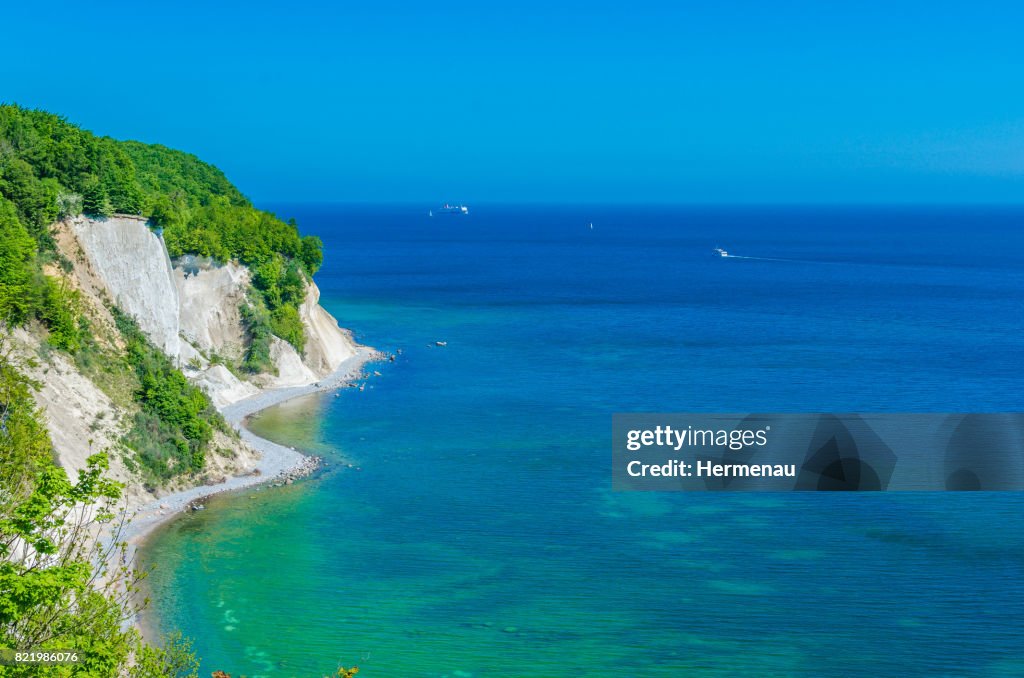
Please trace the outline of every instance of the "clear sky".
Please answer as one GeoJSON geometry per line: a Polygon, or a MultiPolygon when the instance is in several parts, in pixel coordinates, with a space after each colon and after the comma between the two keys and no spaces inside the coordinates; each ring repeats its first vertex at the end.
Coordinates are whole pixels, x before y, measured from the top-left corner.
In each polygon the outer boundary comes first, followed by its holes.
{"type": "Polygon", "coordinates": [[[4,56],[0,63],[0,100],[54,111],[98,133],[186,149],[219,166],[244,192],[259,202],[297,200],[347,201],[736,202],[1024,202],[1024,6],[1016,2],[703,2],[490,2],[255,2],[95,3],[82,2],[8,3],[0,15],[4,56]]]}

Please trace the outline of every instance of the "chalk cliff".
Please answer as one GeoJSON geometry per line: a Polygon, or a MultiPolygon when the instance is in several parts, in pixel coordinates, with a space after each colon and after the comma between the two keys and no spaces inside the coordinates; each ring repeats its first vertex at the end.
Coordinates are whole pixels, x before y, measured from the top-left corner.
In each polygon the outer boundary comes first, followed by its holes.
{"type": "Polygon", "coordinates": [[[245,346],[245,336],[238,307],[244,303],[251,276],[246,268],[232,262],[219,266],[207,261],[200,262],[186,261],[173,268],[173,280],[178,292],[178,314],[182,337],[194,347],[208,356],[212,353],[235,360],[243,357],[245,346]]]}
{"type": "MultiPolygon", "coordinates": [[[[97,330],[96,340],[114,346],[119,340],[109,308],[113,304],[136,321],[140,329],[175,362],[187,377],[207,392],[219,410],[268,388],[310,385],[334,372],[343,361],[357,354],[357,344],[319,304],[320,290],[311,281],[299,312],[307,338],[302,356],[286,341],[272,336],[270,351],[274,372],[250,376],[230,370],[225,363],[238,365],[246,349],[247,338],[239,310],[250,292],[250,271],[237,263],[220,264],[190,258],[172,264],[162,238],[142,218],[120,215],[100,220],[79,216],[53,226],[59,253],[70,263],[70,270],[49,266],[49,274],[62,276],[80,295],[97,330]]],[[[40,384],[36,397],[45,414],[60,463],[72,473],[84,467],[86,458],[97,450],[118,450],[120,439],[130,427],[130,412],[115,402],[71,360],[61,353],[44,351],[43,360],[37,358],[44,345],[29,328],[14,332],[15,345],[33,365],[30,376],[40,384]]],[[[155,494],[251,468],[258,454],[246,443],[217,432],[203,478],[184,480],[160,490],[135,483],[129,456],[114,454],[111,459],[111,475],[127,484],[129,502],[135,506],[152,499],[155,494]]]]}
{"type": "MultiPolygon", "coordinates": [[[[79,216],[68,223],[75,247],[85,259],[91,272],[115,304],[139,323],[139,327],[222,406],[254,393],[257,387],[242,381],[221,366],[210,374],[213,356],[237,360],[245,351],[245,332],[238,309],[245,301],[251,278],[248,269],[235,263],[219,264],[190,258],[174,266],[161,239],[141,218],[122,216],[99,220],[79,216]]],[[[356,346],[351,337],[319,303],[320,291],[312,282],[299,312],[307,337],[303,356],[288,343],[274,337],[270,353],[278,374],[255,375],[253,383],[264,388],[310,384],[332,372],[345,359],[355,354],[356,346]]]]}
{"type": "Polygon", "coordinates": [[[81,253],[85,257],[95,276],[103,285],[111,300],[123,311],[136,319],[140,327],[154,343],[172,357],[180,358],[182,350],[179,334],[179,299],[169,258],[161,239],[149,229],[142,218],[122,216],[99,220],[79,216],[70,221],[70,227],[81,253]]]}

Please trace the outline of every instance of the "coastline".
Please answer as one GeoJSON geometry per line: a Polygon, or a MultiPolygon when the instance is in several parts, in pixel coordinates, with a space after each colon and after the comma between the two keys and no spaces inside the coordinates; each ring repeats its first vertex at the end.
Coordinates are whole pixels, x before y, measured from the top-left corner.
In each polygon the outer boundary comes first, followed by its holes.
{"type": "Polygon", "coordinates": [[[278,444],[252,433],[245,425],[246,418],[260,411],[298,397],[339,388],[358,378],[364,365],[379,358],[381,354],[372,348],[360,346],[354,355],[342,361],[330,375],[312,384],[265,390],[224,407],[220,411],[225,420],[239,432],[241,438],[261,453],[256,465],[245,474],[233,476],[221,483],[203,485],[176,492],[147,503],[132,511],[118,537],[118,541],[127,544],[129,561],[133,560],[137,550],[156,529],[188,510],[189,504],[213,495],[268,483],[301,469],[309,457],[294,449],[278,444]]]}

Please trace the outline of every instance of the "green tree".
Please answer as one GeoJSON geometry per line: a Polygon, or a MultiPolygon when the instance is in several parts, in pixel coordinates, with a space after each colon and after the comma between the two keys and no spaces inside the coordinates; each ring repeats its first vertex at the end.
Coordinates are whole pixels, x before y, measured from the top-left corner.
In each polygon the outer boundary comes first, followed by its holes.
{"type": "Polygon", "coordinates": [[[114,213],[113,205],[107,193],[106,186],[97,178],[93,177],[83,186],[83,210],[86,214],[91,216],[108,217],[114,213]]]}
{"type": "Polygon", "coordinates": [[[64,219],[80,215],[83,209],[83,200],[81,195],[67,190],[62,190],[58,193],[57,200],[58,211],[57,218],[64,219]]]}
{"type": "Polygon", "coordinates": [[[133,659],[133,665],[128,672],[129,678],[195,678],[198,674],[199,661],[192,649],[191,642],[183,637],[180,632],[173,632],[165,639],[162,648],[139,643],[133,659]]]}
{"type": "Polygon", "coordinates": [[[271,314],[271,327],[274,334],[293,345],[298,352],[303,353],[305,341],[304,327],[297,309],[289,304],[274,310],[271,314]]]}
{"type": "Polygon", "coordinates": [[[271,359],[270,352],[270,345],[273,332],[270,325],[270,317],[261,299],[242,303],[239,309],[241,318],[247,334],[248,343],[242,366],[249,373],[258,373],[272,371],[276,373],[276,369],[271,359]]]}
{"type": "Polygon", "coordinates": [[[146,646],[136,631],[123,623],[139,610],[131,603],[139,578],[127,564],[113,519],[122,487],[106,477],[108,466],[105,454],[93,454],[73,482],[53,460],[53,448],[31,394],[31,385],[16,368],[0,340],[0,649],[76,650],[80,658],[77,664],[50,666],[29,665],[4,667],[2,675],[15,678],[100,677],[126,675],[141,678],[195,676],[195,658],[179,636],[172,637],[162,650],[146,646]],[[95,529],[103,524],[114,530],[113,541],[96,540],[95,529]]]}
{"type": "Polygon", "coordinates": [[[35,258],[36,244],[21,223],[14,207],[9,201],[0,196],[0,322],[19,323],[27,318],[33,307],[35,258]]]}
{"type": "Polygon", "coordinates": [[[42,291],[42,298],[37,314],[46,325],[49,331],[49,344],[72,353],[81,346],[81,329],[79,321],[81,315],[79,295],[77,291],[70,288],[65,279],[43,276],[42,291]]]}
{"type": "Polygon", "coordinates": [[[323,260],[323,242],[318,236],[304,236],[301,241],[301,249],[300,258],[307,273],[311,276],[317,272],[322,264],[323,260]]]}
{"type": "Polygon", "coordinates": [[[52,179],[41,179],[37,178],[33,167],[23,159],[16,157],[7,157],[0,160],[0,194],[16,205],[20,217],[35,237],[41,241],[46,240],[48,236],[48,226],[57,218],[57,195],[60,185],[52,179]]]}
{"type": "Polygon", "coordinates": [[[171,228],[180,227],[184,224],[186,219],[184,206],[178,204],[168,196],[162,195],[154,199],[150,212],[149,218],[152,224],[160,228],[171,228]]]}

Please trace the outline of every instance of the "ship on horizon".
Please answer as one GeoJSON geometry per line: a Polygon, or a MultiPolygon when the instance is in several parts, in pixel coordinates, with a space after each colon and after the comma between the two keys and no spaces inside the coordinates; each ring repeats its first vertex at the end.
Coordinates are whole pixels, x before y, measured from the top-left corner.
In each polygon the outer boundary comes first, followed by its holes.
{"type": "MultiPolygon", "coordinates": [[[[448,203],[447,202],[436,211],[440,214],[453,214],[468,215],[468,207],[461,204],[456,205],[448,203]]],[[[434,216],[434,210],[429,210],[429,216],[434,216]]]]}

